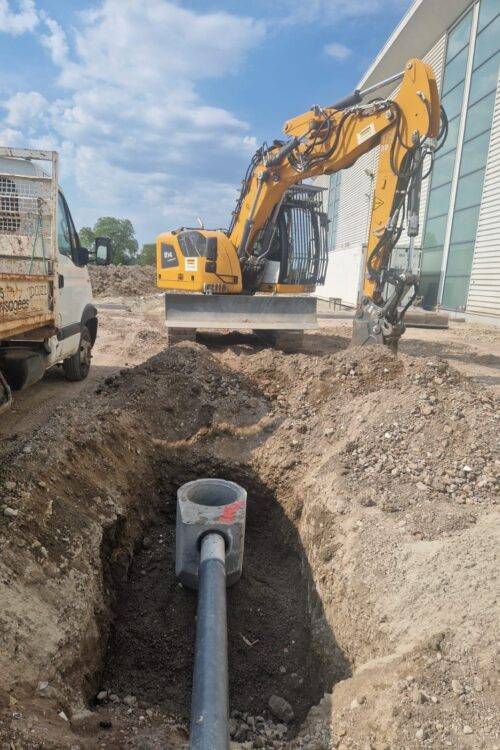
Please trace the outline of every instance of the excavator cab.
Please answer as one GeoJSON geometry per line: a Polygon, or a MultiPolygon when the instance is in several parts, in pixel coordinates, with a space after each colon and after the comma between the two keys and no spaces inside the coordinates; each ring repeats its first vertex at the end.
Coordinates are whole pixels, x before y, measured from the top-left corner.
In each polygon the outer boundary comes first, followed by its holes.
{"type": "Polygon", "coordinates": [[[327,240],[328,218],[323,209],[322,193],[325,189],[307,184],[301,184],[288,189],[285,193],[283,199],[268,221],[254,244],[251,256],[243,266],[243,286],[245,290],[278,293],[312,293],[316,286],[324,283],[327,267],[327,240]]]}

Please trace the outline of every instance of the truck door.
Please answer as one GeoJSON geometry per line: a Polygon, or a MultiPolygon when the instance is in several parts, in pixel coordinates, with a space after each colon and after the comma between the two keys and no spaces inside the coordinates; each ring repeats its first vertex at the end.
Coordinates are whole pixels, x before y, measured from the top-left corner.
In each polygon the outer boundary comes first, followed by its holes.
{"type": "Polygon", "coordinates": [[[78,252],[79,242],[75,227],[64,196],[60,192],[58,196],[57,219],[57,236],[59,259],[59,325],[60,333],[58,345],[58,356],[68,357],[78,349],[80,338],[80,330],[79,326],[85,306],[91,302],[92,296],[90,283],[87,268],[78,266],[78,252]]]}

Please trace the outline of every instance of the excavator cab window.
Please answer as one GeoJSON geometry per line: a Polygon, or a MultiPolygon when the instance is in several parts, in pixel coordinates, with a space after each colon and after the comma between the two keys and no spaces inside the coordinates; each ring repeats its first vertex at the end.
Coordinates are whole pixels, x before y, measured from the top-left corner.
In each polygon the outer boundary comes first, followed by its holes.
{"type": "Polygon", "coordinates": [[[184,257],[206,257],[207,253],[207,237],[196,230],[188,230],[178,234],[178,240],[179,246],[184,257]]]}

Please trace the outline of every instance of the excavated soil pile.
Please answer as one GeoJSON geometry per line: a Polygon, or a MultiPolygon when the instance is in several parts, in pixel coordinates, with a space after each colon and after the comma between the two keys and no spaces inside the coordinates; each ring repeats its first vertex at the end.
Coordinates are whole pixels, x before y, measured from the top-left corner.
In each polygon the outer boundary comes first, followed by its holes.
{"type": "Polygon", "coordinates": [[[178,585],[173,574],[175,492],[180,483],[203,476],[223,476],[247,486],[249,499],[244,575],[229,595],[231,686],[231,732],[236,747],[325,749],[498,748],[493,662],[496,618],[496,492],[498,488],[498,412],[492,395],[442,362],[367,349],[288,355],[268,349],[258,351],[243,342],[211,354],[204,345],[184,343],[108,380],[74,410],[64,409],[27,444],[14,443],[0,470],[2,499],[0,581],[0,736],[8,748],[186,748],[193,651],[195,596],[178,585]]]}
{"type": "Polygon", "coordinates": [[[136,266],[112,265],[107,267],[95,266],[88,266],[94,297],[126,296],[131,297],[149,295],[157,292],[156,281],[156,270],[154,266],[136,266]]]}

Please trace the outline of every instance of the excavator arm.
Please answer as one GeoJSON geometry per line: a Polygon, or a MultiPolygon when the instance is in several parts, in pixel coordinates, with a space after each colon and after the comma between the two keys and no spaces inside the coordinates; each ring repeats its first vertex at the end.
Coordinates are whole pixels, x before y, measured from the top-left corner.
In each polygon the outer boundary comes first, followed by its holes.
{"type": "Polygon", "coordinates": [[[353,343],[377,342],[394,347],[404,330],[403,318],[407,307],[416,294],[418,279],[411,268],[411,252],[418,229],[418,211],[424,157],[435,150],[442,135],[439,96],[433,70],[419,59],[411,59],[402,74],[389,80],[401,79],[401,84],[393,99],[377,98],[367,102],[361,100],[370,91],[356,92],[328,108],[315,107],[285,123],[284,132],[290,139],[286,142],[277,141],[269,148],[261,148],[255,155],[245,179],[229,231],[229,237],[236,250],[245,276],[258,278],[267,254],[260,252],[259,241],[271,217],[275,216],[287,189],[307,178],[336,172],[351,166],[364,154],[380,144],[364,268],[364,286],[354,325],[353,343]],[[403,230],[405,218],[410,239],[409,263],[406,273],[394,274],[389,268],[391,254],[403,230]],[[404,309],[399,306],[412,288],[414,295],[404,309]]]}

